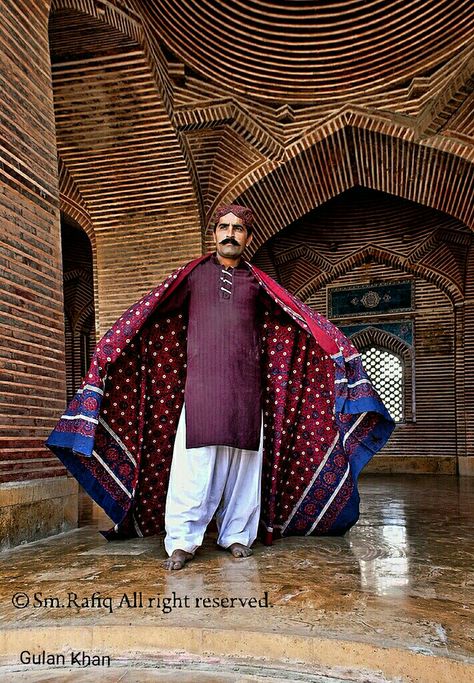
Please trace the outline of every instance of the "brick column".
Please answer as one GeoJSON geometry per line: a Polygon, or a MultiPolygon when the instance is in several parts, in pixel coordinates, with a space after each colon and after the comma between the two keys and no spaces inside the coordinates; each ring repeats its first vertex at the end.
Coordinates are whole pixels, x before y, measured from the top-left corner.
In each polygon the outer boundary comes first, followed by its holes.
{"type": "Polygon", "coordinates": [[[63,300],[55,132],[48,37],[48,17],[49,3],[44,0],[18,0],[14,3],[3,3],[0,15],[0,59],[2,120],[0,124],[2,143],[0,154],[1,268],[2,291],[0,345],[0,395],[1,399],[0,420],[0,546],[4,547],[69,528],[75,524],[77,516],[77,487],[65,474],[65,470],[43,444],[57,416],[64,407],[65,391],[63,300]]]}
{"type": "Polygon", "coordinates": [[[472,364],[472,360],[474,356],[474,246],[471,245],[468,260],[466,272],[466,281],[464,315],[464,357],[463,361],[465,370],[463,379],[464,393],[467,400],[464,403],[465,436],[466,444],[465,454],[459,453],[458,464],[459,474],[474,476],[474,406],[472,400],[472,383],[473,379],[472,364]]]}

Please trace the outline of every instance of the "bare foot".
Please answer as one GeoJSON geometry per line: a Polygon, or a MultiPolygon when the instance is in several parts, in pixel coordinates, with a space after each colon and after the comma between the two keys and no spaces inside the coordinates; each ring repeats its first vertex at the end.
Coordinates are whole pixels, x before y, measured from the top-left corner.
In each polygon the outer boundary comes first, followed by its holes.
{"type": "Polygon", "coordinates": [[[244,558],[249,556],[253,554],[253,552],[250,547],[244,545],[239,543],[233,543],[227,548],[235,558],[244,558]]]}
{"type": "Polygon", "coordinates": [[[179,570],[183,568],[186,563],[191,560],[194,556],[194,554],[178,549],[173,551],[172,555],[163,562],[163,567],[168,570],[179,570]]]}

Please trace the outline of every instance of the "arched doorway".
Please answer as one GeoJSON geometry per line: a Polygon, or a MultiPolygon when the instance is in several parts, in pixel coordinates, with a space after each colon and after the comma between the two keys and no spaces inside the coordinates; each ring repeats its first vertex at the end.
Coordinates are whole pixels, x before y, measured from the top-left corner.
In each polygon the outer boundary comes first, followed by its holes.
{"type": "Polygon", "coordinates": [[[381,455],[392,460],[393,471],[410,457],[414,471],[455,471],[457,457],[465,453],[465,432],[458,428],[464,410],[463,377],[466,369],[460,360],[464,341],[462,307],[468,258],[473,234],[462,222],[444,213],[383,192],[357,187],[343,193],[299,219],[263,244],[254,257],[253,261],[307,303],[335,322],[364,354],[371,349],[370,368],[382,382],[384,370],[376,364],[395,362],[398,358],[400,374],[398,392],[394,400],[397,424],[394,434],[381,455]]]}
{"type": "MultiPolygon", "coordinates": [[[[65,337],[66,372],[67,401],[69,401],[80,387],[84,376],[90,363],[96,341],[95,324],[93,262],[92,246],[87,235],[73,219],[62,213],[61,218],[61,235],[63,266],[64,293],[65,337]]],[[[93,505],[89,497],[81,489],[78,501],[78,525],[88,524],[92,521],[93,505]]]]}
{"type": "Polygon", "coordinates": [[[61,233],[63,264],[66,355],[66,367],[67,397],[68,401],[73,397],[80,385],[90,363],[95,343],[95,318],[92,250],[88,235],[71,219],[64,214],[61,218],[61,233]]]}

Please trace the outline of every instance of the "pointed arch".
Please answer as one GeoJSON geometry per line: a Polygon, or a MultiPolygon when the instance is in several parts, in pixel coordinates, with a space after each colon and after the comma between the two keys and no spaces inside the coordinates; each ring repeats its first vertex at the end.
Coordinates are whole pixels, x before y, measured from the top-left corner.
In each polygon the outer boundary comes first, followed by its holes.
{"type": "Polygon", "coordinates": [[[235,201],[252,207],[258,218],[258,229],[248,252],[254,255],[261,245],[284,228],[334,197],[356,185],[385,192],[445,212],[474,230],[474,208],[471,200],[474,183],[473,165],[474,155],[470,147],[463,147],[441,134],[427,139],[418,137],[412,125],[399,123],[389,117],[371,116],[361,110],[347,109],[317,127],[287,148],[281,159],[267,161],[249,173],[216,199],[215,204],[235,201]]]}
{"type": "Polygon", "coordinates": [[[422,264],[413,263],[393,252],[369,244],[364,248],[352,254],[335,265],[332,271],[319,273],[305,285],[296,292],[299,298],[306,300],[322,287],[329,284],[348,272],[371,260],[391,267],[402,272],[418,276],[434,284],[448,296],[453,303],[457,303],[463,301],[463,294],[458,285],[442,273],[434,270],[422,264]]]}
{"type": "Polygon", "coordinates": [[[202,250],[198,196],[183,144],[173,125],[167,63],[155,36],[149,32],[139,9],[129,8],[125,11],[112,3],[103,3],[90,0],[53,0],[50,16],[50,41],[58,152],[67,189],[62,196],[63,210],[75,219],[90,236],[93,225],[100,261],[100,313],[97,317],[99,331],[105,331],[112,320],[134,300],[153,287],[169,270],[202,250]],[[176,225],[184,226],[180,233],[180,248],[176,249],[176,225]]]}
{"type": "Polygon", "coordinates": [[[60,211],[81,228],[87,235],[90,240],[95,261],[96,245],[96,237],[93,224],[90,215],[89,208],[74,179],[69,172],[60,156],[58,156],[58,170],[60,211]]]}

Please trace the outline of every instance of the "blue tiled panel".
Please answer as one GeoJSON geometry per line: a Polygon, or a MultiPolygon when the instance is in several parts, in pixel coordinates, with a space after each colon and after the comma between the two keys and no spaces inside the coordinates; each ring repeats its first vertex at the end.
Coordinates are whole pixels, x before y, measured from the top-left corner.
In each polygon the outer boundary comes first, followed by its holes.
{"type": "Polygon", "coordinates": [[[372,315],[413,310],[413,280],[408,280],[394,282],[380,283],[328,289],[328,312],[330,318],[337,318],[361,315],[372,315]]]}

